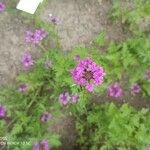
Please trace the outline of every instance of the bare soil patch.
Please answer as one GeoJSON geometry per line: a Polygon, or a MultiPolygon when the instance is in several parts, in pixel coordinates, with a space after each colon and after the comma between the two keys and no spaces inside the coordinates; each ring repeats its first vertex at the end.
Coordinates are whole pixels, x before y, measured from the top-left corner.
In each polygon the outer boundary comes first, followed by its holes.
{"type": "Polygon", "coordinates": [[[57,32],[60,37],[60,40],[64,50],[66,50],[70,49],[75,46],[79,45],[83,46],[87,43],[90,43],[99,33],[104,32],[106,33],[106,40],[109,41],[113,40],[114,41],[119,41],[126,37],[126,33],[124,33],[121,24],[113,24],[113,23],[109,18],[109,14],[112,8],[112,5],[110,0],[50,0],[47,5],[45,9],[41,13],[41,18],[45,21],[50,22],[49,14],[51,14],[60,18],[60,23],[56,27],[57,32]]]}
{"type": "Polygon", "coordinates": [[[22,54],[26,51],[30,51],[33,55],[35,58],[40,54],[40,50],[37,46],[33,45],[26,44],[24,39],[25,35],[25,31],[30,29],[31,27],[30,25],[25,23],[23,19],[18,15],[15,13],[11,14],[7,12],[2,12],[4,13],[0,14],[0,85],[3,85],[8,83],[12,83],[15,79],[16,75],[22,70],[21,63],[21,58],[22,54]]]}

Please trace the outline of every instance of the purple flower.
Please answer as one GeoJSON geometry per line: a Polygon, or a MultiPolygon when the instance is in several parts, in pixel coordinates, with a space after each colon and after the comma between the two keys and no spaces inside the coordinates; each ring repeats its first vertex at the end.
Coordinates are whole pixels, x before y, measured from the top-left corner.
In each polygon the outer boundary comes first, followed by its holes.
{"type": "Polygon", "coordinates": [[[25,41],[28,43],[30,43],[37,44],[45,38],[46,38],[46,37],[48,34],[48,32],[43,29],[38,29],[33,32],[31,31],[26,31],[25,41]]]}
{"type": "Polygon", "coordinates": [[[23,65],[25,68],[29,68],[33,65],[33,61],[32,56],[29,52],[25,52],[22,57],[22,60],[21,61],[23,65]]]}
{"type": "Polygon", "coordinates": [[[65,92],[61,94],[60,94],[59,98],[59,102],[64,105],[67,105],[70,99],[69,93],[65,92]]]}
{"type": "Polygon", "coordinates": [[[103,83],[103,79],[105,74],[104,69],[96,64],[91,58],[85,58],[85,59],[80,61],[78,65],[71,71],[72,77],[76,84],[80,85],[85,86],[86,90],[90,92],[92,92],[93,91],[95,86],[101,85],[103,83]]]}
{"type": "Polygon", "coordinates": [[[34,33],[30,31],[26,31],[25,40],[27,43],[32,43],[34,39],[34,33]]]}
{"type": "Polygon", "coordinates": [[[60,19],[58,17],[54,16],[51,14],[49,14],[50,18],[50,21],[54,24],[56,25],[60,23],[60,19]]]}
{"type": "Polygon", "coordinates": [[[140,86],[137,84],[133,84],[131,87],[131,91],[134,93],[139,93],[141,90],[140,86]]]}
{"type": "Polygon", "coordinates": [[[24,84],[20,85],[20,86],[18,90],[20,92],[25,92],[28,88],[28,84],[24,84]]]}
{"type": "Polygon", "coordinates": [[[73,103],[77,103],[79,99],[80,98],[78,94],[76,94],[72,96],[71,99],[72,104],[73,103]]]}
{"type": "Polygon", "coordinates": [[[115,84],[111,84],[108,88],[108,95],[114,97],[118,97],[122,96],[122,89],[118,83],[113,83],[115,84]]]}
{"type": "Polygon", "coordinates": [[[149,80],[147,81],[150,82],[150,71],[149,71],[145,74],[147,76],[145,77],[149,80]]]}
{"type": "Polygon", "coordinates": [[[4,11],[6,9],[6,5],[2,2],[0,2],[0,12],[4,11]]]}
{"type": "Polygon", "coordinates": [[[75,55],[74,60],[78,62],[80,61],[80,55],[75,55]]]}
{"type": "Polygon", "coordinates": [[[47,60],[47,62],[46,60],[44,65],[46,69],[50,69],[48,68],[52,67],[52,61],[51,60],[47,60]]]}
{"type": "Polygon", "coordinates": [[[6,108],[5,110],[4,106],[1,105],[0,108],[0,118],[4,118],[6,115],[6,108]]]}
{"type": "Polygon", "coordinates": [[[86,88],[89,92],[92,92],[94,89],[94,84],[88,84],[87,83],[86,88]]]}
{"type": "Polygon", "coordinates": [[[35,30],[34,34],[33,32],[33,37],[31,37],[31,43],[36,44],[38,44],[42,39],[41,33],[40,30],[35,30]]]}
{"type": "Polygon", "coordinates": [[[43,140],[40,142],[42,148],[44,149],[42,150],[50,150],[49,145],[47,140],[43,140]]]}
{"type": "Polygon", "coordinates": [[[44,112],[41,116],[40,120],[42,121],[40,122],[46,122],[50,120],[51,120],[52,116],[49,112],[44,112]]]}
{"type": "Polygon", "coordinates": [[[35,30],[36,31],[32,34],[34,35],[32,41],[34,44],[37,44],[45,38],[48,34],[48,32],[43,29],[39,29],[35,30]]]}
{"type": "Polygon", "coordinates": [[[33,150],[39,150],[39,143],[37,142],[35,142],[33,146],[33,150]]]}
{"type": "Polygon", "coordinates": [[[49,144],[47,140],[43,140],[39,142],[35,142],[33,146],[33,150],[50,150],[49,144]]]}
{"type": "Polygon", "coordinates": [[[48,36],[48,32],[43,29],[39,29],[40,31],[41,40],[42,40],[48,36]]]}

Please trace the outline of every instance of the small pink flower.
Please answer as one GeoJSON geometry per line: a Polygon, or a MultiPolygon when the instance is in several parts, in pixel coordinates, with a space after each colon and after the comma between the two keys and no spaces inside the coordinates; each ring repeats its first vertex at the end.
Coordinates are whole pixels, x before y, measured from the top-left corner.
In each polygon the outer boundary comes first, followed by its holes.
{"type": "Polygon", "coordinates": [[[134,93],[139,93],[141,90],[140,86],[137,84],[133,84],[131,87],[131,91],[134,93]]]}
{"type": "Polygon", "coordinates": [[[33,150],[50,150],[49,144],[47,140],[43,139],[45,140],[43,140],[39,142],[35,142],[33,146],[33,150]]]}
{"type": "Polygon", "coordinates": [[[49,14],[50,20],[54,25],[56,25],[60,23],[60,18],[56,17],[58,16],[54,16],[51,14],[49,14]]]}
{"type": "Polygon", "coordinates": [[[94,85],[92,84],[87,84],[86,86],[86,90],[90,92],[92,92],[94,89],[94,85]]]}
{"type": "Polygon", "coordinates": [[[80,55],[75,55],[74,58],[75,61],[79,62],[80,60],[80,55]]]}
{"type": "Polygon", "coordinates": [[[5,118],[6,114],[6,108],[5,110],[4,106],[0,105],[0,119],[5,118]]]}
{"type": "Polygon", "coordinates": [[[59,98],[59,102],[64,105],[67,105],[69,103],[70,99],[69,93],[67,92],[63,92],[65,93],[60,94],[59,98]]]}
{"type": "Polygon", "coordinates": [[[29,68],[33,65],[33,60],[32,56],[29,52],[25,52],[22,57],[21,61],[24,67],[28,69],[29,68]]]}
{"type": "Polygon", "coordinates": [[[108,95],[112,97],[117,97],[115,98],[122,96],[122,91],[123,93],[122,89],[118,83],[113,83],[115,84],[111,84],[108,88],[108,95]]]}
{"type": "Polygon", "coordinates": [[[21,84],[18,90],[18,91],[23,93],[24,92],[28,89],[28,84],[22,84],[22,86],[21,84]]]}
{"type": "Polygon", "coordinates": [[[2,2],[0,2],[0,12],[4,11],[6,9],[6,5],[2,2]]]}
{"type": "Polygon", "coordinates": [[[80,98],[78,94],[76,94],[72,96],[71,99],[72,104],[73,103],[77,103],[79,99],[80,98]]]}
{"type": "Polygon", "coordinates": [[[40,120],[42,121],[40,122],[46,122],[50,120],[51,120],[52,116],[49,112],[44,112],[41,116],[40,120]]]}

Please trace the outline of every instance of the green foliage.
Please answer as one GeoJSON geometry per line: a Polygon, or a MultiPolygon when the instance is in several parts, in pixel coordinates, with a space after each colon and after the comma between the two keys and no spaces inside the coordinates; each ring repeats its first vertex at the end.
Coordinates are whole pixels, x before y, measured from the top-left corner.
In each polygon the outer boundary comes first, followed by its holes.
{"type": "Polygon", "coordinates": [[[5,122],[2,121],[0,125],[1,130],[0,135],[2,137],[7,137],[8,142],[19,142],[19,144],[17,145],[10,144],[9,149],[20,148],[25,150],[26,149],[31,149],[32,146],[35,141],[39,141],[45,139],[46,139],[51,143],[51,147],[57,147],[61,145],[60,140],[60,136],[57,134],[53,133],[49,131],[49,134],[47,134],[47,128],[51,125],[55,123],[54,119],[51,119],[50,122],[45,123],[41,123],[40,120],[41,114],[46,111],[50,111],[53,116],[55,119],[56,113],[57,112],[53,113],[52,108],[50,108],[50,105],[46,105],[49,103],[49,94],[45,95],[45,93],[40,94],[42,91],[41,86],[38,90],[29,89],[28,93],[19,93],[17,89],[13,89],[11,86],[11,88],[5,89],[0,91],[1,99],[1,103],[6,106],[7,114],[7,123],[4,127],[5,122]],[[21,141],[22,142],[24,142],[26,141],[31,144],[26,145],[22,145],[21,141]]]}
{"type": "Polygon", "coordinates": [[[107,104],[99,105],[93,104],[88,107],[88,111],[80,116],[79,114],[77,117],[76,127],[78,134],[78,138],[77,142],[80,146],[82,150],[89,150],[87,149],[94,150],[109,150],[115,149],[119,150],[121,149],[132,150],[130,149],[144,150],[144,145],[146,144],[150,144],[150,131],[149,127],[150,123],[148,109],[143,109],[139,111],[135,110],[132,106],[131,108],[128,104],[123,104],[122,106],[118,107],[116,106],[112,103],[105,103],[107,104]]]}
{"type": "Polygon", "coordinates": [[[31,23],[31,19],[35,28],[43,28],[48,31],[49,35],[43,42],[38,45],[44,52],[43,56],[34,62],[34,66],[29,71],[20,74],[17,78],[17,86],[13,87],[0,88],[0,103],[6,107],[8,117],[0,121],[0,137],[7,137],[10,142],[22,141],[23,140],[29,142],[29,145],[9,145],[7,149],[18,150],[20,149],[25,150],[31,149],[35,141],[39,141],[43,139],[48,139],[51,148],[59,147],[61,144],[60,139],[60,135],[52,132],[47,132],[47,129],[56,123],[56,118],[64,116],[69,113],[72,113],[76,118],[76,126],[78,133],[78,138],[77,142],[82,150],[110,150],[114,149],[121,150],[131,150],[135,148],[138,150],[144,150],[144,144],[150,145],[150,129],[149,131],[150,121],[149,110],[143,108],[142,110],[138,111],[126,104],[118,107],[111,103],[102,104],[102,105],[92,103],[92,94],[87,92],[84,88],[74,83],[70,71],[79,63],[74,59],[75,55],[79,55],[81,59],[88,57],[92,58],[96,63],[105,69],[106,75],[103,84],[95,88],[93,92],[95,94],[101,94],[105,93],[109,84],[116,81],[121,82],[124,89],[129,89],[133,83],[138,83],[142,90],[143,95],[150,96],[150,85],[145,77],[145,72],[149,70],[150,66],[150,36],[145,33],[138,30],[141,19],[149,19],[149,0],[135,0],[131,2],[134,9],[130,8],[127,9],[122,7],[120,1],[114,1],[114,7],[112,16],[117,19],[121,19],[122,23],[129,25],[129,30],[137,34],[134,34],[129,38],[119,43],[110,43],[106,52],[101,52],[101,48],[105,45],[105,33],[100,33],[93,42],[90,48],[80,47],[76,47],[67,52],[62,52],[58,36],[54,30],[54,26],[42,21],[39,16],[41,11],[46,5],[47,1],[45,0],[34,16],[32,16],[26,13],[21,13],[27,23],[31,23]],[[62,107],[58,100],[59,96],[63,92],[69,92],[70,95],[79,94],[80,98],[78,103],[68,105],[62,109],[62,107]],[[40,123],[40,115],[46,111],[50,112],[52,115],[52,120],[44,124],[40,123]],[[22,93],[18,93],[18,86],[23,83],[29,84],[26,92],[22,93]],[[50,40],[54,40],[56,43],[56,47],[52,49],[48,49],[50,40]],[[52,61],[52,65],[48,67],[45,67],[45,61],[52,61]],[[125,85],[124,82],[128,82],[125,85]]]}
{"type": "Polygon", "coordinates": [[[100,34],[99,34],[95,41],[95,43],[99,46],[103,46],[105,42],[105,35],[106,34],[102,33],[100,34]]]}
{"type": "MultiPolygon", "coordinates": [[[[90,105],[92,105],[91,98],[91,94],[87,92],[84,88],[74,83],[71,76],[70,70],[75,67],[78,62],[74,61],[74,56],[78,54],[83,59],[86,57],[90,57],[99,65],[105,68],[106,73],[106,77],[104,80],[104,84],[96,88],[94,92],[99,94],[105,92],[109,84],[117,80],[123,80],[124,76],[129,80],[128,84],[123,86],[130,87],[132,83],[137,82],[140,84],[147,96],[149,92],[148,84],[144,77],[144,73],[149,67],[149,50],[149,38],[144,35],[140,35],[129,39],[119,44],[111,43],[106,53],[102,54],[95,48],[88,49],[88,48],[77,47],[67,53],[60,51],[60,49],[51,49],[46,52],[43,57],[36,61],[34,67],[29,72],[20,74],[17,78],[18,84],[23,83],[27,83],[29,86],[28,90],[24,93],[19,93],[16,88],[10,88],[1,90],[1,101],[6,107],[8,111],[9,117],[13,119],[11,124],[9,125],[10,131],[9,130],[10,137],[20,139],[24,137],[25,138],[31,139],[32,142],[43,138],[47,138],[52,147],[60,146],[59,135],[52,133],[48,137],[46,130],[48,126],[54,124],[55,120],[50,121],[48,124],[44,125],[39,124],[39,119],[42,112],[47,111],[51,112],[54,118],[58,116],[62,106],[59,104],[58,97],[63,92],[67,92],[71,95],[78,93],[80,95],[80,99],[78,103],[68,105],[64,111],[64,115],[69,112],[72,112],[79,120],[87,122],[87,125],[90,124],[89,129],[91,133],[91,139],[86,142],[87,138],[81,134],[85,134],[84,126],[77,120],[78,127],[81,131],[79,134],[81,138],[79,144],[85,143],[82,148],[85,149],[92,143],[94,143],[91,149],[95,150],[99,147],[103,146],[103,149],[110,149],[116,145],[118,149],[129,148],[133,146],[141,147],[140,143],[147,142],[145,138],[149,139],[145,133],[147,130],[147,122],[144,121],[141,125],[138,121],[142,118],[138,114],[142,113],[134,110],[125,104],[119,109],[112,104],[99,106],[99,105],[89,112],[90,105]],[[45,67],[45,62],[48,60],[52,61],[52,65],[48,68],[45,67]],[[97,124],[100,119],[103,124],[101,129],[99,123],[96,127],[92,124],[97,124]],[[137,140],[133,135],[133,131],[139,137],[137,140]],[[87,115],[87,120],[82,119],[82,115],[87,115]],[[129,131],[125,134],[120,134],[125,130],[129,131]],[[127,125],[131,120],[135,122],[132,124],[127,125]],[[139,131],[135,131],[136,126],[138,125],[139,131]],[[101,112],[97,116],[97,109],[101,112]],[[136,69],[137,65],[140,69],[136,69]],[[115,145],[116,141],[119,144],[115,145]],[[144,55],[145,52],[148,55],[144,55]],[[142,53],[141,48],[144,52],[142,53]],[[140,142],[139,145],[136,143],[140,142]],[[126,142],[126,144],[122,142],[126,142]]],[[[8,129],[7,125],[5,130],[8,129]]],[[[146,112],[143,109],[142,112],[146,112]]]]}
{"type": "Polygon", "coordinates": [[[139,32],[139,30],[143,32],[143,30],[145,31],[149,31],[150,21],[150,1],[148,0],[127,0],[123,2],[119,0],[115,0],[113,3],[113,11],[111,15],[114,19],[119,20],[124,24],[127,25],[129,25],[129,28],[132,32],[137,33],[139,32]],[[141,29],[141,27],[144,22],[145,24],[143,29],[141,29]]]}

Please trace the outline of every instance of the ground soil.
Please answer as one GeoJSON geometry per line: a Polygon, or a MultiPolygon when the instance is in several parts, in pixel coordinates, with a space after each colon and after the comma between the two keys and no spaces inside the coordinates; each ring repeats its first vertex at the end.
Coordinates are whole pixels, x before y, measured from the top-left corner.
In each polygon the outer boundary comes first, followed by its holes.
{"type": "MultiPolygon", "coordinates": [[[[30,51],[33,55],[34,59],[35,58],[38,56],[39,56],[41,49],[34,45],[28,44],[25,43],[25,31],[31,29],[32,27],[31,25],[26,23],[24,19],[14,11],[15,12],[5,12],[7,11],[0,13],[0,85],[11,83],[14,81],[16,76],[20,70],[22,70],[21,62],[21,58],[22,54],[26,51],[30,51]]],[[[7,7],[9,6],[8,4],[7,7]]]]}
{"type": "Polygon", "coordinates": [[[109,19],[109,14],[111,10],[112,6],[111,1],[109,0],[50,0],[47,5],[45,9],[41,13],[41,18],[45,21],[50,22],[49,14],[51,14],[60,18],[60,23],[56,27],[57,32],[60,37],[61,43],[63,47],[63,50],[67,50],[70,49],[75,46],[80,45],[84,46],[85,44],[90,43],[90,41],[94,40],[99,33],[104,32],[106,33],[106,40],[108,41],[112,40],[115,41],[119,41],[126,37],[126,33],[124,33],[121,24],[115,24],[109,19]]]}
{"type": "MultiPolygon", "coordinates": [[[[60,38],[61,43],[64,50],[68,50],[78,45],[85,45],[91,42],[100,32],[105,32],[107,41],[119,41],[123,39],[127,36],[124,32],[122,27],[119,23],[117,24],[112,23],[111,19],[109,19],[109,13],[112,7],[110,0],[49,0],[49,1],[46,7],[41,13],[41,19],[49,23],[50,23],[49,15],[50,13],[60,18],[60,24],[56,26],[56,30],[60,38]]],[[[20,62],[21,56],[25,50],[29,50],[33,55],[35,59],[40,55],[41,51],[39,47],[33,45],[29,45],[25,43],[24,38],[24,34],[26,30],[32,28],[32,24],[27,24],[21,16],[17,13],[12,13],[4,12],[0,14],[0,85],[8,84],[14,81],[16,76],[22,69],[20,62]]],[[[61,150],[73,150],[75,143],[75,129],[74,120],[72,117],[68,117],[65,119],[58,119],[57,123],[49,130],[51,130],[61,134],[63,146],[62,144],[61,150]]],[[[127,94],[123,99],[119,100],[111,100],[106,96],[97,95],[93,97],[96,101],[103,102],[106,100],[113,101],[117,101],[122,103],[125,99],[135,106],[150,106],[148,102],[141,97],[143,96],[132,96],[127,94]]],[[[13,3],[13,8],[17,3],[13,3]]],[[[8,4],[8,0],[6,1],[8,4]]]]}

